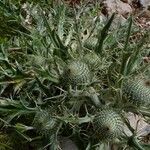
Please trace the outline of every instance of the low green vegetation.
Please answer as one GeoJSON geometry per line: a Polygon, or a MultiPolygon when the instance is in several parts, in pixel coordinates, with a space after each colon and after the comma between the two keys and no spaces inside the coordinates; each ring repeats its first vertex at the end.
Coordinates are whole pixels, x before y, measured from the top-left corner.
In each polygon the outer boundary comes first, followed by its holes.
{"type": "Polygon", "coordinates": [[[7,0],[0,1],[0,101],[0,150],[58,150],[63,148],[59,139],[66,137],[73,141],[78,148],[82,150],[107,150],[114,146],[119,150],[127,149],[148,150],[150,146],[142,140],[137,131],[128,120],[127,114],[131,112],[137,115],[141,115],[148,124],[150,120],[150,70],[149,63],[143,62],[143,57],[148,56],[150,52],[149,45],[149,30],[141,30],[134,22],[134,17],[130,16],[123,25],[115,22],[116,14],[103,19],[98,15],[101,11],[101,7],[96,3],[85,3],[76,7],[72,7],[62,2],[49,1],[34,1],[22,2],[7,0]],[[138,39],[134,39],[137,33],[141,35],[138,39]],[[129,130],[131,134],[126,133],[125,126],[129,130]]]}

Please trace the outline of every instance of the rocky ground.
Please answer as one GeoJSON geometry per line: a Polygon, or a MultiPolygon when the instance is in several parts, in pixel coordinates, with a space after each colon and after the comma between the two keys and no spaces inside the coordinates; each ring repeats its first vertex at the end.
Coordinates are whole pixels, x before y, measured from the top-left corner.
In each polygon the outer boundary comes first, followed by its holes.
{"type": "Polygon", "coordinates": [[[122,20],[126,18],[129,14],[132,14],[137,20],[137,22],[141,28],[150,28],[150,1],[148,0],[105,0],[103,3],[105,4],[107,11],[107,12],[111,13],[113,12],[117,12],[118,16],[121,16],[122,20]]]}
{"type": "Polygon", "coordinates": [[[127,17],[127,16],[132,14],[137,20],[137,22],[141,28],[144,28],[149,29],[150,27],[150,0],[92,0],[94,1],[88,0],[82,0],[84,1],[78,0],[66,0],[66,2],[70,4],[72,6],[77,4],[78,5],[85,2],[85,1],[91,3],[96,2],[100,4],[103,8],[103,10],[102,11],[105,16],[112,14],[113,12],[117,13],[119,20],[121,20],[123,22],[127,17]]]}

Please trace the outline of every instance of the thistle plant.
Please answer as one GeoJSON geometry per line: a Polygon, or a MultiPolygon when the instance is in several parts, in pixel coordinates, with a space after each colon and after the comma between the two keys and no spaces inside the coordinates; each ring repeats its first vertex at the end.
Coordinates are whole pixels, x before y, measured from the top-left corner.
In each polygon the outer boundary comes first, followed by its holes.
{"type": "Polygon", "coordinates": [[[7,1],[7,5],[4,0],[0,4],[0,19],[4,20],[0,26],[1,35],[0,40],[1,44],[0,49],[0,134],[0,145],[3,149],[28,150],[28,149],[39,150],[44,149],[57,150],[61,148],[60,139],[69,138],[80,150],[99,149],[110,149],[115,146],[118,149],[136,149],[143,150],[150,146],[143,142],[143,138],[140,138],[136,133],[136,131],[128,121],[127,114],[131,112],[138,115],[142,115],[146,122],[149,122],[150,113],[149,110],[150,90],[149,85],[149,63],[145,63],[142,58],[148,50],[147,42],[149,39],[149,32],[144,32],[142,37],[138,39],[138,43],[130,38],[133,35],[140,30],[134,23],[134,17],[129,17],[124,25],[117,27],[113,27],[113,21],[116,17],[114,13],[105,20],[101,21],[98,16],[101,10],[96,3],[91,4],[86,2],[81,5],[77,5],[72,7],[61,1],[58,2],[54,1],[42,3],[41,1],[37,1],[21,3],[17,1],[7,1]],[[132,135],[128,136],[124,129],[125,126],[131,131],[132,135]],[[88,31],[89,35],[83,38],[85,31],[88,31]]]}

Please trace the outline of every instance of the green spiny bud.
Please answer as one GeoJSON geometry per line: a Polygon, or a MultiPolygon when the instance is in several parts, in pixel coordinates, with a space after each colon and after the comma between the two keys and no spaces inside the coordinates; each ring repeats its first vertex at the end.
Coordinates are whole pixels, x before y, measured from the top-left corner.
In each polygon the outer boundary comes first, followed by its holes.
{"type": "Polygon", "coordinates": [[[57,130],[57,128],[59,124],[58,120],[50,116],[49,112],[47,111],[40,111],[36,113],[33,123],[34,126],[40,134],[45,136],[54,134],[57,130]]]}
{"type": "Polygon", "coordinates": [[[34,66],[42,66],[46,63],[46,59],[44,57],[37,55],[29,55],[29,59],[28,57],[30,63],[34,66]]]}
{"type": "Polygon", "coordinates": [[[98,39],[94,37],[90,37],[92,38],[89,38],[83,42],[85,43],[83,44],[85,48],[87,48],[91,50],[95,49],[98,39]]]}
{"type": "Polygon", "coordinates": [[[132,80],[130,80],[123,84],[123,95],[127,100],[128,102],[137,106],[146,105],[150,104],[150,81],[143,80],[141,79],[137,79],[137,80],[130,81],[132,80]]]}
{"type": "Polygon", "coordinates": [[[84,57],[84,61],[93,69],[95,69],[99,66],[100,60],[99,56],[95,53],[91,52],[87,53],[84,57]]]}
{"type": "Polygon", "coordinates": [[[63,77],[67,83],[68,85],[68,83],[73,86],[87,84],[90,82],[90,78],[91,78],[89,69],[87,64],[83,62],[79,61],[73,61],[69,63],[68,64],[65,69],[64,72],[63,77]]]}
{"type": "Polygon", "coordinates": [[[98,139],[102,141],[108,141],[118,137],[122,134],[123,126],[123,122],[120,115],[115,112],[116,111],[105,109],[104,109],[100,111],[95,117],[93,121],[93,125],[95,130],[95,134],[98,139]]]}

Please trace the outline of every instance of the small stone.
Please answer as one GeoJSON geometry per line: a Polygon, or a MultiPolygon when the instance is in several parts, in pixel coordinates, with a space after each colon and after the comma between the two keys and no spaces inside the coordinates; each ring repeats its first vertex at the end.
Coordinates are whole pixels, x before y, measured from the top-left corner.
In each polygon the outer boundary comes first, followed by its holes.
{"type": "Polygon", "coordinates": [[[143,7],[148,8],[150,5],[150,0],[139,0],[140,3],[143,7]]]}
{"type": "Polygon", "coordinates": [[[66,137],[60,137],[59,142],[60,142],[60,146],[62,150],[78,150],[78,148],[74,142],[70,139],[66,137]]]}
{"type": "Polygon", "coordinates": [[[107,0],[104,2],[104,6],[105,5],[109,15],[113,13],[114,12],[116,12],[120,15],[125,15],[131,13],[132,13],[132,9],[130,5],[127,3],[125,3],[119,0],[107,0]]]}

